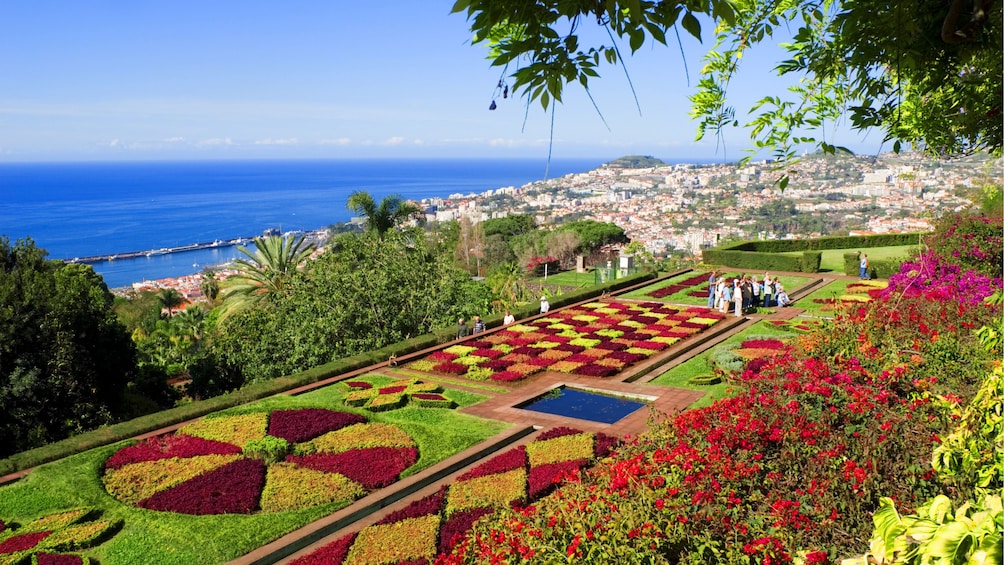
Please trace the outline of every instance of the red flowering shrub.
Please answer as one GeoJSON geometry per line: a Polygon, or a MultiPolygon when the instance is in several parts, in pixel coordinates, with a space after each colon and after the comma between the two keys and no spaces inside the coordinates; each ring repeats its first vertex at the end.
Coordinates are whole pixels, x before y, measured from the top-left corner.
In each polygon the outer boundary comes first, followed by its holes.
{"type": "Polygon", "coordinates": [[[478,519],[484,516],[492,513],[494,509],[486,507],[482,507],[455,513],[446,519],[440,527],[440,543],[438,548],[440,553],[448,553],[452,548],[471,528],[478,519]]]}
{"type": "Polygon", "coordinates": [[[574,373],[586,376],[601,378],[609,377],[618,374],[621,369],[614,367],[601,365],[593,363],[587,363],[577,367],[574,371],[574,373]]]}
{"type": "Polygon", "coordinates": [[[208,472],[175,486],[158,492],[146,499],[139,502],[138,506],[148,509],[197,515],[251,513],[258,509],[259,497],[265,482],[265,465],[263,461],[255,459],[241,459],[208,472]]]}
{"type": "Polygon", "coordinates": [[[120,450],[107,460],[105,465],[106,469],[115,469],[128,464],[172,458],[187,458],[196,455],[225,454],[240,454],[240,447],[227,443],[204,439],[199,437],[179,434],[169,434],[149,438],[138,443],[120,450]]]}
{"type": "Polygon", "coordinates": [[[274,410],[270,415],[269,422],[268,435],[284,439],[291,443],[299,443],[329,432],[354,424],[361,423],[367,421],[364,417],[356,414],[316,408],[309,408],[305,409],[285,410],[274,410]]]}
{"type": "Polygon", "coordinates": [[[468,367],[459,363],[449,362],[438,363],[434,368],[434,371],[442,373],[458,375],[465,374],[467,373],[468,367]]]}
{"type": "Polygon", "coordinates": [[[576,475],[580,468],[584,467],[589,462],[582,460],[574,460],[570,461],[564,461],[540,465],[532,468],[527,478],[529,495],[533,500],[549,493],[559,483],[561,478],[567,475],[576,475]]]}
{"type": "Polygon", "coordinates": [[[521,380],[526,378],[528,376],[526,374],[509,371],[501,371],[493,374],[490,378],[495,381],[504,382],[511,382],[521,380]]]}

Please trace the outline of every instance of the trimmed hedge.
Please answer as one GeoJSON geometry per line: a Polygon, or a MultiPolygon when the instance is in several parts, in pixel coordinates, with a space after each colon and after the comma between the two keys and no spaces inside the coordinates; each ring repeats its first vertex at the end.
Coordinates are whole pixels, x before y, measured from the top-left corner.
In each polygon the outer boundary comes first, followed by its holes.
{"type": "MultiPolygon", "coordinates": [[[[881,260],[877,260],[869,259],[868,271],[870,278],[874,279],[879,278],[886,279],[900,271],[901,261],[881,260]]],[[[843,254],[844,264],[844,274],[850,276],[858,276],[860,272],[859,262],[860,256],[855,252],[849,252],[843,254]]]]}
{"type": "MultiPolygon", "coordinates": [[[[368,352],[337,360],[292,375],[252,384],[226,394],[176,407],[98,429],[30,450],[18,453],[0,461],[0,476],[9,474],[166,427],[204,416],[210,413],[245,404],[359,369],[387,361],[392,354],[398,357],[455,340],[455,327],[436,328],[430,333],[399,342],[368,352]]],[[[555,297],[550,301],[553,309],[631,286],[656,277],[656,272],[643,272],[555,297]]],[[[539,314],[538,307],[532,303],[511,312],[519,319],[539,314]]],[[[502,325],[502,315],[495,315],[485,319],[489,327],[502,325]]]]}
{"type": "MultiPolygon", "coordinates": [[[[703,263],[708,264],[720,265],[741,269],[792,272],[818,272],[821,259],[821,250],[856,248],[862,249],[877,247],[915,245],[919,240],[921,233],[882,234],[865,236],[832,236],[809,239],[749,241],[726,247],[704,250],[703,255],[703,263]],[[802,256],[786,255],[777,254],[803,251],[802,256]]],[[[869,267],[873,278],[879,277],[884,278],[898,271],[899,262],[887,261],[872,261],[869,267]]],[[[845,274],[856,275],[858,271],[856,254],[845,254],[845,274]],[[848,255],[855,256],[853,270],[848,267],[848,255]]]]}

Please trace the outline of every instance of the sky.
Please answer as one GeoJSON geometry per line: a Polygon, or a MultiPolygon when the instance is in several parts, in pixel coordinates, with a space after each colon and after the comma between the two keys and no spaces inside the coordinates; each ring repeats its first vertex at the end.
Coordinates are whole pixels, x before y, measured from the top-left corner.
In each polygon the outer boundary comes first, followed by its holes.
{"type": "MultiPolygon", "coordinates": [[[[488,110],[501,70],[489,64],[484,46],[473,45],[465,14],[450,14],[451,1],[386,0],[381,2],[301,0],[294,2],[247,0],[129,0],[49,0],[0,3],[0,162],[39,161],[342,158],[547,158],[552,117],[535,102],[528,110],[524,100],[495,98],[497,110],[488,110]]],[[[685,49],[647,44],[625,62],[641,110],[636,105],[624,70],[606,65],[590,88],[602,116],[601,120],[582,88],[568,86],[564,103],[555,109],[552,156],[556,158],[613,158],[629,154],[718,162],[741,158],[751,142],[741,130],[726,135],[724,147],[711,138],[695,141],[696,123],[688,117],[688,96],[694,92],[705,46],[681,33],[685,49]]],[[[729,89],[738,110],[761,96],[780,93],[786,86],[769,71],[781,52],[769,45],[745,60],[743,74],[729,89]]],[[[880,135],[864,138],[848,130],[835,140],[858,151],[875,152],[880,135]]]]}

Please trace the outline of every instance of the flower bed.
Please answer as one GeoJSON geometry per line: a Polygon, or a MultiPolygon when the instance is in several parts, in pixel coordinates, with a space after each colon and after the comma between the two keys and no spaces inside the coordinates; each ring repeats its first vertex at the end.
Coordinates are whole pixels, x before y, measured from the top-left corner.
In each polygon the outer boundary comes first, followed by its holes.
{"type": "MultiPolygon", "coordinates": [[[[392,382],[381,387],[374,387],[362,388],[353,383],[346,383],[346,388],[350,391],[343,401],[348,405],[363,408],[373,411],[384,411],[399,408],[412,403],[418,406],[434,408],[454,408],[454,403],[439,393],[443,390],[438,385],[416,379],[404,379],[392,382]]],[[[456,374],[467,373],[470,368],[466,365],[456,364],[451,361],[445,361],[441,364],[452,365],[457,365],[456,374]]],[[[444,353],[440,351],[431,355],[444,353]]],[[[471,359],[474,357],[464,357],[464,359],[471,359]]],[[[447,354],[453,357],[458,358],[453,354],[447,354]]],[[[482,359],[489,359],[484,357],[478,357],[482,359]]],[[[450,372],[446,370],[441,372],[450,372]]]]}
{"type": "MultiPolygon", "coordinates": [[[[369,423],[361,415],[314,408],[207,417],[183,427],[174,434],[152,438],[120,450],[107,460],[102,481],[109,494],[127,504],[149,509],[197,515],[214,514],[242,514],[285,511],[336,502],[348,502],[393,482],[418,459],[417,445],[407,434],[394,425],[369,423]]],[[[379,392],[374,387],[355,392],[379,392]]],[[[394,393],[380,395],[376,398],[393,397],[394,393]]]]}
{"type": "Polygon", "coordinates": [[[524,324],[515,324],[471,345],[456,345],[409,363],[408,368],[422,371],[467,376],[473,380],[517,381],[544,370],[602,378],[614,376],[621,370],[649,357],[682,339],[699,333],[723,319],[719,312],[700,307],[675,307],[656,302],[631,303],[614,301],[598,301],[563,311],[552,312],[549,316],[524,324]],[[620,364],[598,363],[598,359],[607,357],[618,351],[626,352],[615,357],[620,364]]]}
{"type": "MultiPolygon", "coordinates": [[[[664,298],[685,291],[689,291],[688,295],[696,297],[707,297],[709,292],[707,286],[709,278],[709,273],[702,273],[687,278],[681,281],[667,285],[647,293],[648,296],[659,299],[664,298]]],[[[720,275],[726,278],[734,278],[738,275],[720,275]]]]}
{"type": "Polygon", "coordinates": [[[527,445],[515,447],[480,464],[465,473],[449,486],[381,519],[378,523],[342,537],[308,555],[293,561],[296,565],[355,563],[430,563],[439,554],[449,551],[478,520],[498,508],[531,503],[549,493],[565,476],[575,476],[597,458],[606,457],[618,440],[604,434],[585,433],[571,428],[562,427],[549,430],[527,445]]]}
{"type": "Polygon", "coordinates": [[[0,564],[29,564],[82,565],[90,563],[90,560],[79,555],[63,553],[92,547],[101,543],[116,533],[122,524],[122,520],[95,519],[95,512],[88,508],[77,508],[43,516],[17,528],[6,528],[0,520],[0,564]]]}

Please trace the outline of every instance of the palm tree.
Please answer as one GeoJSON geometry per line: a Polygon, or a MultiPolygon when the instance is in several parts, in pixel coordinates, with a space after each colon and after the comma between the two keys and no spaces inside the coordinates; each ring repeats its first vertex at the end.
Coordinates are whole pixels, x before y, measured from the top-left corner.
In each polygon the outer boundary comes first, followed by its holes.
{"type": "Polygon", "coordinates": [[[158,297],[162,307],[168,309],[169,317],[174,315],[173,314],[174,309],[184,303],[185,299],[178,290],[171,288],[163,289],[158,297]]]}
{"type": "Polygon", "coordinates": [[[201,276],[200,287],[204,296],[211,305],[216,299],[219,293],[219,283],[214,272],[208,271],[204,271],[201,276]]]}
{"type": "Polygon", "coordinates": [[[347,208],[358,215],[366,218],[366,227],[368,231],[376,232],[381,237],[388,231],[408,219],[421,213],[421,208],[397,195],[389,195],[383,198],[378,206],[370,194],[364,191],[356,191],[350,195],[347,201],[347,208]]]}
{"type": "Polygon", "coordinates": [[[253,253],[243,246],[239,246],[238,250],[248,257],[235,260],[235,266],[240,272],[223,281],[221,292],[223,303],[220,318],[222,320],[247,307],[285,295],[294,273],[303,267],[315,249],[315,245],[306,241],[303,235],[284,237],[280,236],[258,237],[254,239],[256,249],[253,253]]]}

